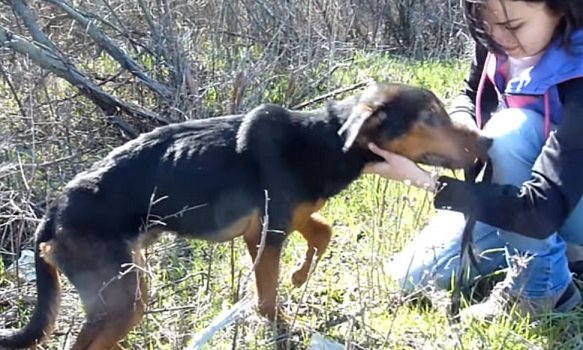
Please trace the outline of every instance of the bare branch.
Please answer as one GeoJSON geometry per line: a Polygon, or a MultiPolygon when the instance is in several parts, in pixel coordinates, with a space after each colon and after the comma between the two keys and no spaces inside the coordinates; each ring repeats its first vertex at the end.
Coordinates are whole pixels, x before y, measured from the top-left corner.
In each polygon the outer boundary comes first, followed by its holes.
{"type": "Polygon", "coordinates": [[[68,62],[64,62],[62,58],[55,56],[55,53],[42,46],[36,45],[0,26],[0,46],[6,46],[15,51],[30,58],[36,64],[43,68],[48,70],[71,83],[103,110],[107,115],[114,115],[121,111],[133,116],[152,120],[160,124],[167,124],[169,122],[155,113],[137,105],[123,101],[103,91],[73,65],[68,62]]]}
{"type": "Polygon", "coordinates": [[[10,90],[19,108],[19,110],[23,118],[26,118],[26,113],[25,113],[23,105],[13,84],[10,78],[10,77],[5,71],[1,64],[0,65],[0,73],[3,77],[9,87],[10,90]]]}
{"type": "Polygon", "coordinates": [[[158,26],[154,21],[146,5],[143,0],[138,0],[138,4],[143,14],[146,21],[155,38],[159,38],[159,30],[158,26]]]}
{"type": "MultiPolygon", "coordinates": [[[[39,28],[37,24],[38,22],[36,16],[30,12],[26,4],[21,0],[11,0],[10,2],[11,6],[18,15],[23,21],[25,25],[35,41],[43,45],[52,50],[56,53],[60,53],[60,51],[46,35],[39,28]]],[[[60,56],[64,57],[63,55],[60,56]]]]}
{"type": "Polygon", "coordinates": [[[108,116],[107,118],[110,123],[117,126],[119,128],[125,133],[126,133],[129,138],[135,138],[138,136],[138,132],[135,131],[128,123],[116,116],[108,116]]]}
{"type": "Polygon", "coordinates": [[[50,3],[60,8],[81,25],[86,31],[108,54],[122,65],[126,69],[140,80],[144,85],[166,100],[171,100],[173,96],[172,91],[166,86],[150,78],[139,65],[139,64],[128,56],[118,47],[114,44],[110,38],[106,35],[89,19],[78,11],[67,4],[63,1],[59,0],[46,0],[50,3]]]}
{"type": "Polygon", "coordinates": [[[33,169],[50,167],[59,163],[67,162],[80,157],[83,154],[77,153],[70,156],[54,160],[41,163],[34,163],[36,162],[30,163],[0,163],[0,178],[4,177],[8,175],[12,174],[13,171],[20,169],[33,169]]]}
{"type": "Polygon", "coordinates": [[[322,101],[331,97],[351,91],[358,89],[371,83],[371,81],[363,81],[351,85],[347,87],[341,88],[335,90],[320,96],[318,96],[305,102],[298,104],[293,106],[292,109],[300,109],[315,103],[322,101]]]}

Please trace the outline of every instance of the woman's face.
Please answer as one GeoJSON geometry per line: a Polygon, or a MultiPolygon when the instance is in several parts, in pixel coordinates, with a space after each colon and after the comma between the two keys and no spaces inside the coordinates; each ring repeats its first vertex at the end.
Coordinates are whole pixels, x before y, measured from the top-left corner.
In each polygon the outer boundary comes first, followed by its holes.
{"type": "Polygon", "coordinates": [[[515,58],[520,58],[533,56],[542,52],[549,44],[563,15],[555,13],[548,8],[544,2],[531,2],[511,0],[487,0],[483,15],[488,33],[499,46],[505,51],[508,56],[515,58]]]}

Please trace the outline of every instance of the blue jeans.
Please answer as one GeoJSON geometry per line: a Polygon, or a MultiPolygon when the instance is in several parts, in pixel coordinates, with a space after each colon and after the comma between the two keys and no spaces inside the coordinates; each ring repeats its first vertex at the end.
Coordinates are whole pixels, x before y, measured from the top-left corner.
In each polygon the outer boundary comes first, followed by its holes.
{"type": "MultiPolygon", "coordinates": [[[[546,239],[535,239],[512,232],[502,230],[480,222],[476,224],[473,235],[476,252],[479,256],[479,273],[487,274],[512,265],[515,260],[511,258],[517,254],[529,256],[528,263],[514,283],[524,296],[535,298],[551,296],[562,291],[572,281],[566,256],[566,242],[583,245],[583,200],[580,201],[568,219],[558,232],[552,234],[546,239]]],[[[447,289],[451,287],[452,280],[459,267],[459,257],[461,242],[461,235],[465,222],[463,214],[451,211],[438,210],[437,215],[430,219],[429,223],[414,240],[407,245],[404,250],[394,256],[389,268],[391,274],[406,293],[422,290],[430,284],[439,289],[447,289]]],[[[489,152],[493,167],[492,182],[519,186],[530,177],[532,167],[544,144],[543,117],[535,112],[523,109],[505,109],[494,114],[485,127],[483,131],[495,140],[489,152]]],[[[477,277],[478,271],[472,271],[470,277],[477,277]]]]}

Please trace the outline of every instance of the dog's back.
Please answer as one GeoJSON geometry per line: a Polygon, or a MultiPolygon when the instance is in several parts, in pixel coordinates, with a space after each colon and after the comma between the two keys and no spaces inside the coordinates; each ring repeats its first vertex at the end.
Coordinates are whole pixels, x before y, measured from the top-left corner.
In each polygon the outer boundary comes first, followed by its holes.
{"type": "Polygon", "coordinates": [[[240,207],[249,208],[252,204],[250,194],[257,191],[252,188],[257,179],[253,165],[245,155],[236,153],[236,135],[242,116],[199,121],[192,121],[160,128],[145,134],[112,151],[107,157],[96,163],[88,170],[76,176],[66,187],[59,204],[60,224],[70,230],[105,239],[110,235],[112,239],[134,237],[146,229],[163,226],[166,230],[184,234],[205,235],[245,213],[232,211],[240,207]],[[231,206],[220,213],[216,212],[216,204],[231,206]],[[237,205],[233,201],[247,201],[237,205]]]}
{"type": "Polygon", "coordinates": [[[221,241],[232,237],[212,237],[217,232],[254,210],[262,210],[264,205],[264,189],[275,187],[293,195],[293,201],[314,201],[331,197],[344,188],[358,175],[365,158],[351,159],[352,155],[341,151],[342,139],[335,133],[341,122],[326,110],[311,113],[291,112],[277,106],[265,105],[244,116],[223,117],[210,120],[192,121],[159,128],[115,149],[105,158],[74,178],[66,187],[59,204],[60,224],[68,230],[96,236],[100,239],[131,239],[147,229],[162,229],[193,237],[221,241]]]}

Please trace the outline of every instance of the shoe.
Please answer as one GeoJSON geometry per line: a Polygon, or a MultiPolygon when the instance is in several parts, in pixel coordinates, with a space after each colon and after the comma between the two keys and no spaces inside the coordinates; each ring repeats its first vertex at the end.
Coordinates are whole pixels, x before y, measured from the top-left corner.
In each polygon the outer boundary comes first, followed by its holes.
{"type": "Polygon", "coordinates": [[[583,277],[583,246],[576,244],[569,244],[568,242],[566,250],[568,261],[569,270],[575,275],[575,278],[581,280],[583,277]]]}
{"type": "Polygon", "coordinates": [[[573,282],[569,283],[562,292],[549,296],[538,298],[531,298],[518,294],[510,288],[511,285],[505,280],[496,285],[487,299],[483,302],[469,307],[461,311],[460,316],[463,321],[483,321],[488,322],[493,320],[502,316],[508,316],[512,318],[529,316],[532,321],[536,320],[542,315],[552,312],[564,313],[572,310],[581,302],[582,298],[580,292],[573,282]]]}
{"type": "Polygon", "coordinates": [[[583,245],[568,243],[567,242],[566,249],[566,254],[569,262],[579,261],[583,261],[583,245]]]}

